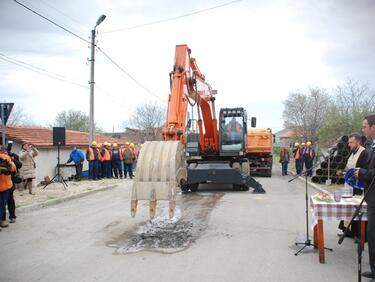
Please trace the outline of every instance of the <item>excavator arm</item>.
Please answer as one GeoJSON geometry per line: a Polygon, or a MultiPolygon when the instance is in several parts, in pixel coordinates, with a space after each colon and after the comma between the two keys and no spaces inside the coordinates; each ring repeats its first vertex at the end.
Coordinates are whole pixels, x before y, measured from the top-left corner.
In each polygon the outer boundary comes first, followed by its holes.
{"type": "Polygon", "coordinates": [[[186,122],[189,103],[197,106],[198,117],[199,139],[200,152],[203,154],[219,154],[219,141],[217,125],[217,120],[215,116],[215,97],[213,96],[211,87],[205,80],[205,76],[200,72],[195,59],[190,57],[191,50],[185,45],[177,45],[176,48],[173,69],[170,75],[170,82],[171,92],[169,96],[167,114],[165,126],[162,131],[163,141],[145,142],[140,152],[137,165],[136,176],[133,183],[131,206],[131,213],[134,218],[137,208],[138,200],[150,200],[149,210],[151,219],[155,216],[157,200],[169,200],[169,214],[172,218],[176,204],[176,188],[187,179],[186,164],[184,157],[184,145],[186,142],[186,122]]]}
{"type": "Polygon", "coordinates": [[[165,127],[163,130],[163,140],[167,141],[172,140],[178,140],[185,144],[186,120],[188,106],[189,100],[197,105],[199,133],[200,146],[201,152],[207,152],[209,151],[218,152],[218,139],[217,120],[215,116],[215,97],[213,96],[211,86],[205,80],[205,76],[200,72],[195,59],[190,57],[191,50],[185,45],[177,45],[176,48],[174,65],[173,70],[170,74],[171,86],[171,93],[169,96],[167,117],[165,127]]]}

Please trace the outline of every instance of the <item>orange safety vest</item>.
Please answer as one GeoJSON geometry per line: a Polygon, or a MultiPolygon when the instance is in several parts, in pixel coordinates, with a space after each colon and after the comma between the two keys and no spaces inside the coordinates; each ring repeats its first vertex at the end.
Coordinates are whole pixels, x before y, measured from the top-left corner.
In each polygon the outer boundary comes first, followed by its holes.
{"type": "Polygon", "coordinates": [[[91,161],[95,160],[94,149],[91,147],[89,147],[88,151],[89,149],[89,155],[88,160],[91,161]]]}
{"type": "Polygon", "coordinates": [[[104,160],[104,159],[101,153],[101,150],[98,149],[98,160],[101,162],[105,161],[104,160]]]}
{"type": "MultiPolygon", "coordinates": [[[[310,149],[309,152],[310,157],[312,158],[313,156],[313,148],[312,147],[308,148],[310,149]]],[[[303,153],[304,156],[307,148],[308,147],[305,147],[303,153]]]]}
{"type": "MultiPolygon", "coordinates": [[[[241,131],[241,125],[240,124],[236,122],[236,130],[239,134],[241,131]]],[[[227,127],[229,132],[230,131],[232,130],[232,122],[230,122],[227,127]]]]}
{"type": "Polygon", "coordinates": [[[123,160],[124,158],[124,149],[122,148],[119,149],[120,159],[123,160]]]}
{"type": "Polygon", "coordinates": [[[106,161],[110,161],[111,159],[111,155],[108,149],[104,148],[103,160],[106,161]]]}
{"type": "MultiPolygon", "coordinates": [[[[12,178],[11,180],[11,175],[6,175],[2,173],[0,175],[0,192],[3,192],[10,189],[13,185],[12,178]]],[[[16,167],[14,163],[13,163],[11,159],[7,154],[1,153],[0,154],[0,158],[7,161],[10,165],[10,168],[7,168],[8,171],[12,172],[16,171],[16,167]]]]}
{"type": "Polygon", "coordinates": [[[300,149],[301,148],[297,147],[295,152],[293,153],[293,157],[295,160],[299,160],[300,158],[300,149]]]}

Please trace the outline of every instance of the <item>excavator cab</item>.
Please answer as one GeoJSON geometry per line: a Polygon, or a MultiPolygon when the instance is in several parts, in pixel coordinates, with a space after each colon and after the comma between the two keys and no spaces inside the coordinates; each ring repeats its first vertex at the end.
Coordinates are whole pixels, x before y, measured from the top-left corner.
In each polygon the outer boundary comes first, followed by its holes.
{"type": "Polygon", "coordinates": [[[246,148],[247,122],[247,118],[246,111],[242,108],[225,108],[220,110],[219,122],[220,126],[219,133],[220,156],[230,156],[234,157],[243,155],[246,148]]]}

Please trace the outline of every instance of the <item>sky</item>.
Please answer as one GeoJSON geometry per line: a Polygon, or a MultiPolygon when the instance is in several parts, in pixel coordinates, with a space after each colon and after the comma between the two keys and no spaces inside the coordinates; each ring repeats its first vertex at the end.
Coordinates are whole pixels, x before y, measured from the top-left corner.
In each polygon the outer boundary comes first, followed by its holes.
{"type": "MultiPolygon", "coordinates": [[[[249,117],[257,117],[258,127],[271,127],[275,133],[283,128],[282,112],[283,102],[290,92],[307,91],[311,87],[325,88],[329,91],[349,78],[367,83],[370,89],[375,89],[375,1],[370,0],[354,1],[345,0],[319,1],[252,1],[208,0],[204,1],[142,0],[133,1],[129,0],[17,0],[88,41],[91,31],[100,15],[105,14],[106,18],[97,28],[97,45],[124,70],[145,87],[140,86],[107,59],[100,51],[96,51],[95,76],[95,122],[107,132],[121,131],[123,122],[127,121],[137,107],[147,102],[157,102],[166,106],[169,90],[169,73],[172,69],[175,49],[177,44],[187,44],[192,51],[191,56],[195,58],[200,69],[214,89],[218,90],[216,108],[229,107],[245,107],[249,117]],[[152,22],[175,17],[206,9],[210,10],[173,20],[134,28],[129,28],[152,22]],[[229,4],[215,9],[209,9],[229,2],[229,4]]],[[[89,115],[89,88],[90,68],[87,60],[90,55],[89,44],[57,27],[11,0],[0,0],[0,102],[13,102],[23,107],[31,122],[45,126],[52,124],[57,113],[69,109],[80,110],[89,115]],[[3,58],[20,61],[48,72],[48,77],[9,62],[3,58]],[[51,76],[70,81],[74,84],[51,78],[51,76]]]]}

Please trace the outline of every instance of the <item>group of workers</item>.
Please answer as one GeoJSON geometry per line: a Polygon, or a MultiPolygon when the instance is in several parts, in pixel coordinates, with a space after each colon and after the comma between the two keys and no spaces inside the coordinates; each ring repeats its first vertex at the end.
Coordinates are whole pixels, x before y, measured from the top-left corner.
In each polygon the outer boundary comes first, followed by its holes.
{"type": "Polygon", "coordinates": [[[89,164],[89,171],[88,180],[98,180],[104,178],[125,178],[129,177],[133,179],[133,165],[136,159],[137,155],[135,149],[135,147],[133,143],[126,142],[124,148],[123,146],[119,147],[116,143],[111,144],[107,142],[105,142],[102,144],[93,141],[91,145],[86,152],[86,159],[89,164]]]}
{"type": "Polygon", "coordinates": [[[307,143],[303,143],[299,144],[297,141],[294,145],[294,148],[292,154],[293,159],[294,157],[295,163],[296,173],[301,176],[304,167],[305,165],[305,170],[307,174],[307,176],[311,177],[313,172],[312,167],[313,169],[313,161],[315,157],[315,150],[312,145],[313,144],[309,141],[305,142],[307,143]]]}

